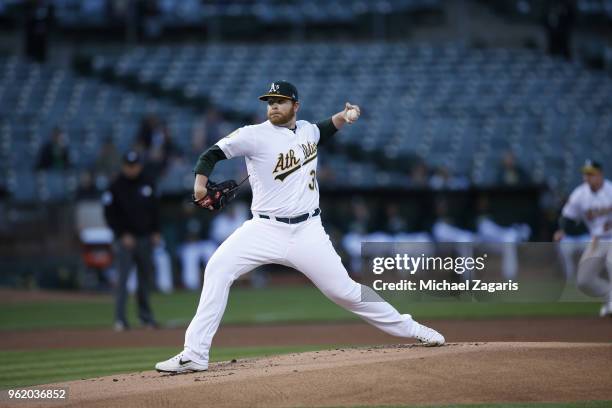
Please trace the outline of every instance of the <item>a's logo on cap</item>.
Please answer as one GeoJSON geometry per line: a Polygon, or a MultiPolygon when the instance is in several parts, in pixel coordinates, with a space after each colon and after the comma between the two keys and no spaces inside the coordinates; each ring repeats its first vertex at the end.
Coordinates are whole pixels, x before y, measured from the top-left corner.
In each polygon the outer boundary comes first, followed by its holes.
{"type": "Polygon", "coordinates": [[[127,156],[128,161],[136,161],[138,160],[138,156],[136,152],[129,152],[127,156]]]}
{"type": "Polygon", "coordinates": [[[270,93],[277,93],[279,90],[280,86],[277,84],[273,82],[271,85],[269,92],[270,93]]]}

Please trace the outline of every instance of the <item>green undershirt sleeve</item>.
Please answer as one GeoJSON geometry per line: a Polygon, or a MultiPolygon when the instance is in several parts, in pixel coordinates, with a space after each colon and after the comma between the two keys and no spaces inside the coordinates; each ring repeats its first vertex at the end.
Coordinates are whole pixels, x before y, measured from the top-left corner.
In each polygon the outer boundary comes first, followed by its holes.
{"type": "Polygon", "coordinates": [[[559,217],[558,224],[560,230],[565,231],[569,229],[575,229],[579,226],[580,222],[569,218],[562,215],[562,216],[559,217]]]}
{"type": "Polygon", "coordinates": [[[201,154],[195,166],[194,171],[197,174],[201,174],[209,177],[213,169],[217,162],[223,160],[227,159],[225,153],[216,145],[214,145],[208,149],[208,150],[201,154]]]}

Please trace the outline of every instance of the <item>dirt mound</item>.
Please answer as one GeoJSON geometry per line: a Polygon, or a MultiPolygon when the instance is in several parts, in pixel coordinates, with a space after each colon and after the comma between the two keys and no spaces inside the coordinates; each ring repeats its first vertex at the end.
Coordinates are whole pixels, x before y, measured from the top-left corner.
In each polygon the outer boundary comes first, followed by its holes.
{"type": "Polygon", "coordinates": [[[69,406],[92,407],[127,406],[158,407],[175,406],[250,407],[347,406],[361,405],[416,404],[612,400],[612,381],[609,364],[612,359],[612,344],[546,343],[455,343],[439,348],[429,348],[411,345],[329,350],[213,364],[208,372],[182,375],[162,375],[151,371],[56,384],[69,387],[69,406]]]}

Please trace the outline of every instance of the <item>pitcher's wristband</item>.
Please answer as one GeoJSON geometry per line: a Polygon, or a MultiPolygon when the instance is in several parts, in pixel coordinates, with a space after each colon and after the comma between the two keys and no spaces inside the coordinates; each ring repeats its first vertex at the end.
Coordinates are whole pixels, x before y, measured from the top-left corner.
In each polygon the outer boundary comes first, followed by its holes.
{"type": "Polygon", "coordinates": [[[332,118],[330,118],[319,122],[315,125],[319,128],[320,133],[320,137],[318,145],[321,145],[327,142],[338,130],[333,123],[332,118]]]}

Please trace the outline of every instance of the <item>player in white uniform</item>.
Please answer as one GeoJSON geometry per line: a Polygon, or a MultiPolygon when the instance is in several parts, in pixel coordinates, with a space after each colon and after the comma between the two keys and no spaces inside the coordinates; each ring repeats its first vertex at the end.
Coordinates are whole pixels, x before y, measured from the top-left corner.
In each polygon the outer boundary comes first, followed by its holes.
{"type": "Polygon", "coordinates": [[[206,266],[202,293],[197,311],[186,332],[184,350],[176,356],[156,365],[157,371],[174,373],[207,370],[212,339],[218,328],[227,303],[230,287],[235,279],[258,266],[273,263],[292,267],[303,273],[331,300],[387,333],[395,336],[418,339],[426,344],[435,346],[444,344],[444,337],[434,330],[418,323],[409,314],[401,314],[385,301],[362,302],[362,286],[350,278],[322,225],[320,217],[318,184],[316,179],[318,146],[346,124],[356,121],[360,113],[359,107],[347,103],[344,110],[317,125],[295,118],[299,108],[297,89],[286,81],[273,82],[268,92],[259,98],[267,103],[267,121],[260,124],[242,127],[218,142],[200,157],[195,172],[194,196],[196,200],[206,197],[206,183],[216,161],[241,156],[245,157],[253,195],[251,210],[254,217],[247,221],[220,246],[206,266]]]}
{"type": "Polygon", "coordinates": [[[573,191],[563,209],[560,221],[560,229],[554,233],[554,241],[561,241],[565,235],[564,230],[568,222],[585,222],[591,236],[591,241],[582,256],[579,265],[577,275],[577,285],[582,291],[591,296],[604,298],[605,302],[600,311],[601,316],[612,316],[612,182],[604,179],[602,166],[598,163],[588,160],[583,167],[584,182],[573,191]]]}

